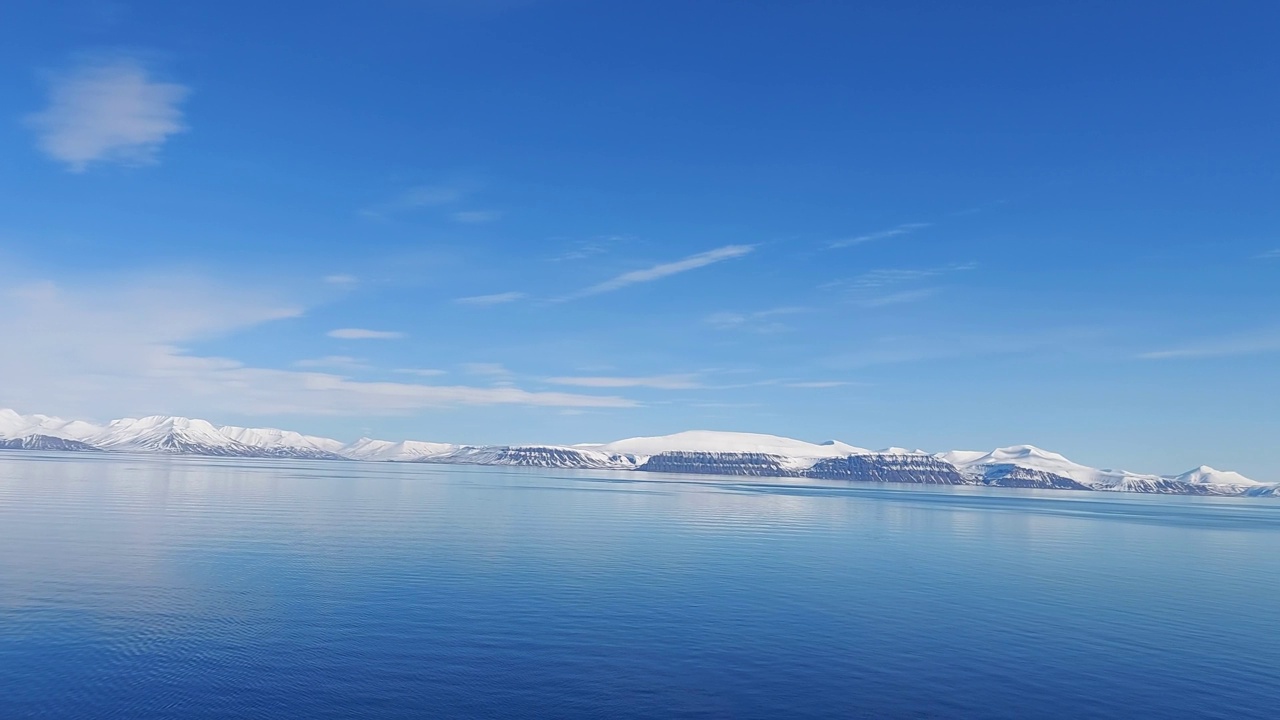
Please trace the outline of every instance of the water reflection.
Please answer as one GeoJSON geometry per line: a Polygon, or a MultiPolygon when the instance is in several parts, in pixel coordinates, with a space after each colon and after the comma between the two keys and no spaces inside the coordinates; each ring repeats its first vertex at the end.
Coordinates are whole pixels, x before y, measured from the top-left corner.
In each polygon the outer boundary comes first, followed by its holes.
{"type": "Polygon", "coordinates": [[[1234,668],[1280,664],[1280,640],[1264,611],[1280,589],[1280,502],[857,484],[410,465],[137,457],[0,454],[0,665],[0,706],[6,716],[292,717],[551,716],[863,716],[1106,717],[1140,706],[1152,716],[1267,717],[1280,702],[1274,687],[1242,677],[1234,668]]]}

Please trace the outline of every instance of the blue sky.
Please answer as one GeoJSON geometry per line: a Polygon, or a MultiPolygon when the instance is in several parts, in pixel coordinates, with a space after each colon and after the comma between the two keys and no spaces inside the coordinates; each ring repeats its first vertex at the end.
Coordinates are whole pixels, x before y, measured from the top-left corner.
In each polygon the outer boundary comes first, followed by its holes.
{"type": "Polygon", "coordinates": [[[390,0],[360,3],[17,2],[6,5],[0,121],[0,289],[5,299],[0,406],[93,419],[160,413],[326,434],[471,442],[583,442],[704,427],[941,450],[1031,442],[1093,465],[1172,473],[1202,463],[1280,481],[1280,150],[1276,3],[615,2],[562,0],[390,0]]]}

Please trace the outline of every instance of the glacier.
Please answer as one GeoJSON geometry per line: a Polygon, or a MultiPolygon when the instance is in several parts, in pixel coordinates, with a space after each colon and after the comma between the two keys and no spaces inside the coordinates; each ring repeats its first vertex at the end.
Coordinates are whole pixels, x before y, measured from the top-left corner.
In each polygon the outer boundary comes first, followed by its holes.
{"type": "Polygon", "coordinates": [[[168,416],[117,419],[103,425],[36,414],[23,415],[11,409],[0,409],[0,449],[57,452],[114,452],[229,457],[401,462],[637,471],[646,473],[799,478],[855,482],[876,482],[1220,496],[1280,497],[1280,483],[1261,483],[1237,473],[1201,466],[1177,475],[1157,475],[1088,467],[1032,445],[1016,445],[988,451],[950,451],[937,453],[893,447],[875,451],[836,441],[814,443],[767,434],[692,430],[665,436],[629,438],[612,442],[571,445],[467,445],[409,440],[395,441],[361,438],[351,443],[279,429],[217,426],[205,420],[168,416]]]}

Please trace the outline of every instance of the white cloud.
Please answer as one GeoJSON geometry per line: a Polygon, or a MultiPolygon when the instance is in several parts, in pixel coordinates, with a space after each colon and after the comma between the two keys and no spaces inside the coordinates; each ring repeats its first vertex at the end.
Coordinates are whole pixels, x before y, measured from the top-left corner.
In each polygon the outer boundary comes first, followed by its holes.
{"type": "Polygon", "coordinates": [[[909,234],[921,229],[929,227],[931,223],[921,223],[917,222],[902,224],[890,229],[879,231],[835,241],[829,244],[829,248],[839,248],[852,246],[870,242],[909,234]]]}
{"type": "Polygon", "coordinates": [[[1276,248],[1262,253],[1257,256],[1258,259],[1280,259],[1280,248],[1276,248]]]}
{"type": "Polygon", "coordinates": [[[820,389],[848,386],[854,384],[848,381],[808,381],[804,382],[797,382],[785,383],[783,386],[793,388],[820,389]]]}
{"type": "Polygon", "coordinates": [[[335,274],[326,276],[323,278],[326,283],[339,286],[349,287],[358,284],[359,280],[354,276],[346,274],[335,274]]]}
{"type": "Polygon", "coordinates": [[[499,363],[464,363],[461,367],[466,374],[486,376],[511,376],[513,373],[503,365],[499,363]]]}
{"type": "Polygon", "coordinates": [[[572,248],[552,259],[558,261],[571,261],[585,259],[606,253],[617,246],[632,240],[630,236],[620,235],[602,235],[588,240],[575,243],[572,248]]]}
{"type": "Polygon", "coordinates": [[[304,359],[293,362],[293,366],[301,368],[330,368],[356,370],[354,369],[364,369],[368,367],[363,359],[340,355],[330,355],[317,358],[304,359]]]}
{"type": "Polygon", "coordinates": [[[457,298],[454,302],[460,304],[476,306],[489,306],[514,302],[523,299],[528,296],[524,292],[512,292],[457,298]]]}
{"type": "Polygon", "coordinates": [[[601,388],[618,388],[645,387],[659,389],[692,389],[702,387],[693,374],[677,374],[642,377],[605,377],[595,376],[573,377],[555,377],[547,378],[546,382],[560,385],[601,388]]]}
{"type": "Polygon", "coordinates": [[[937,295],[941,291],[937,286],[889,293],[861,298],[855,301],[858,305],[868,308],[873,308],[904,304],[926,300],[937,295]]]}
{"type": "Polygon", "coordinates": [[[155,162],[158,151],[169,137],[186,129],[180,105],[190,92],[184,85],[153,80],[147,69],[136,59],[117,58],[89,62],[54,78],[47,108],[26,118],[27,123],[36,131],[38,145],[48,156],[66,164],[72,172],[82,172],[93,162],[114,162],[137,165],[155,162]]]}
{"type": "Polygon", "coordinates": [[[442,386],[407,382],[356,382],[332,373],[253,367],[230,358],[195,354],[188,349],[191,345],[301,314],[301,309],[271,293],[219,284],[195,277],[135,278],[102,284],[80,281],[68,287],[49,282],[12,284],[0,279],[0,300],[8,310],[0,315],[0,336],[23,340],[0,354],[0,377],[23,378],[22,382],[0,384],[0,404],[75,417],[102,418],[155,413],[206,416],[229,413],[263,415],[289,414],[375,416],[406,414],[425,408],[465,405],[521,405],[555,407],[632,407],[637,403],[623,397],[554,392],[531,392],[515,387],[442,386]]]}
{"type": "Polygon", "coordinates": [[[471,211],[461,211],[453,213],[452,217],[455,222],[463,224],[481,224],[493,222],[499,220],[503,217],[504,213],[500,211],[484,210],[473,210],[471,211]]]}
{"type": "Polygon", "coordinates": [[[385,331],[357,328],[342,328],[329,331],[326,336],[333,338],[353,340],[368,339],[400,339],[406,337],[405,333],[397,331],[385,331]]]}
{"type": "Polygon", "coordinates": [[[447,371],[439,369],[423,368],[400,368],[393,371],[401,374],[409,374],[421,377],[435,377],[447,374],[447,371]]]}
{"type": "Polygon", "coordinates": [[[783,316],[806,312],[807,308],[795,307],[781,307],[747,313],[731,312],[719,312],[708,315],[705,319],[706,323],[718,329],[725,330],[741,330],[766,334],[787,331],[791,327],[776,319],[783,316]]]}
{"type": "Polygon", "coordinates": [[[361,214],[374,219],[385,219],[391,215],[425,208],[447,206],[458,202],[466,195],[461,189],[443,185],[423,185],[411,187],[384,201],[361,210],[361,214]]]}
{"type": "Polygon", "coordinates": [[[574,294],[570,298],[589,296],[618,290],[634,284],[650,282],[710,265],[716,263],[746,255],[754,250],[755,245],[730,245],[687,257],[681,260],[657,265],[645,269],[628,272],[574,294]]]}
{"type": "Polygon", "coordinates": [[[1280,352],[1280,328],[1270,328],[1253,332],[1208,339],[1174,348],[1141,354],[1141,358],[1154,360],[1226,357],[1280,352]]]}
{"type": "Polygon", "coordinates": [[[878,336],[862,339],[856,348],[827,358],[822,363],[833,370],[846,370],[872,366],[934,361],[953,358],[1044,353],[1059,356],[1071,354],[1096,354],[1100,343],[1108,334],[1096,328],[1084,327],[1045,328],[1007,333],[965,332],[955,331],[878,336]]]}
{"type": "Polygon", "coordinates": [[[848,293],[849,300],[862,307],[873,308],[921,301],[937,295],[943,289],[938,287],[920,287],[904,289],[894,289],[904,285],[910,285],[956,273],[972,270],[978,267],[976,263],[968,262],[928,268],[896,268],[871,270],[850,280],[842,280],[824,284],[821,288],[829,290],[842,290],[848,293]]]}
{"type": "Polygon", "coordinates": [[[956,272],[968,271],[977,268],[977,263],[968,262],[929,268],[891,269],[879,269],[868,271],[846,283],[836,283],[835,287],[844,284],[855,290],[872,290],[936,277],[956,272]]]}

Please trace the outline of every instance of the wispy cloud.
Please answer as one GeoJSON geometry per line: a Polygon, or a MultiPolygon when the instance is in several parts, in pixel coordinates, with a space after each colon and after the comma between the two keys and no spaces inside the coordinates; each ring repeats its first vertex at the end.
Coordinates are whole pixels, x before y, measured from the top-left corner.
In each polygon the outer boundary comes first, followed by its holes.
{"type": "Polygon", "coordinates": [[[630,236],[620,235],[600,235],[589,240],[577,242],[568,250],[553,259],[559,261],[572,261],[585,259],[603,254],[617,246],[631,240],[630,236]]]}
{"type": "Polygon", "coordinates": [[[466,194],[459,188],[441,185],[422,185],[409,188],[386,200],[361,210],[361,214],[374,219],[385,219],[394,214],[426,208],[442,207],[456,203],[463,199],[466,194]]]}
{"type": "Polygon", "coordinates": [[[878,289],[933,278],[951,273],[968,271],[978,268],[976,263],[968,262],[928,268],[886,269],[871,270],[856,277],[846,283],[837,283],[836,286],[843,284],[852,289],[865,290],[878,289]]]}
{"type": "Polygon", "coordinates": [[[509,303],[518,301],[528,296],[524,292],[508,292],[486,295],[464,297],[455,299],[454,302],[460,304],[474,306],[490,306],[509,303]]]}
{"type": "Polygon", "coordinates": [[[340,355],[330,355],[322,357],[298,360],[292,364],[300,368],[329,368],[353,370],[358,369],[364,369],[368,367],[363,359],[340,355]]]}
{"type": "Polygon", "coordinates": [[[655,265],[645,269],[628,272],[578,292],[567,299],[589,296],[615,291],[632,285],[654,281],[749,254],[755,249],[755,245],[730,245],[687,257],[677,261],[655,265]]]}
{"type": "Polygon", "coordinates": [[[351,287],[359,284],[359,279],[354,276],[347,274],[334,274],[323,277],[324,283],[342,287],[351,287]]]}
{"type": "Polygon", "coordinates": [[[927,268],[901,268],[872,270],[850,279],[826,283],[822,289],[844,291],[851,302],[863,307],[872,308],[917,302],[930,298],[941,292],[942,288],[936,286],[920,287],[908,287],[929,280],[935,280],[944,276],[975,269],[978,264],[970,262],[927,268]]]}
{"type": "Polygon", "coordinates": [[[38,147],[50,157],[66,164],[72,172],[82,172],[95,162],[112,162],[133,165],[154,163],[160,149],[169,137],[186,129],[180,105],[190,92],[184,85],[155,80],[139,60],[126,57],[91,60],[53,79],[47,108],[26,118],[27,124],[36,131],[38,147]]]}
{"type": "Polygon", "coordinates": [[[103,283],[80,281],[65,286],[46,281],[13,285],[0,278],[0,299],[11,312],[0,313],[0,337],[23,337],[21,351],[0,353],[0,377],[24,377],[24,383],[0,386],[0,406],[30,407],[73,416],[102,417],[153,413],[204,416],[217,414],[386,416],[408,414],[421,409],[471,405],[518,405],[552,407],[625,408],[639,404],[629,398],[562,392],[535,392],[509,386],[432,385],[423,383],[354,381],[333,373],[248,366],[231,358],[190,354],[183,346],[301,315],[301,309],[268,293],[185,276],[155,278],[131,277],[103,283]]]}
{"type": "Polygon", "coordinates": [[[479,362],[477,363],[465,363],[461,366],[464,372],[471,375],[505,377],[514,374],[501,363],[479,362]]]}
{"type": "Polygon", "coordinates": [[[1263,259],[1267,260],[1280,259],[1280,248],[1277,248],[1261,253],[1255,257],[1258,259],[1263,259]]]}
{"type": "Polygon", "coordinates": [[[503,217],[504,213],[500,211],[486,210],[472,210],[470,211],[460,211],[452,214],[452,218],[455,222],[463,224],[481,224],[493,222],[499,220],[503,217]]]}
{"type": "Polygon", "coordinates": [[[329,331],[326,335],[332,338],[353,340],[376,339],[400,339],[406,337],[405,333],[397,331],[385,331],[357,328],[342,328],[329,331]]]}
{"type": "Polygon", "coordinates": [[[830,248],[842,248],[906,235],[931,226],[931,223],[912,222],[914,223],[905,223],[892,228],[834,241],[828,244],[830,248]]]}
{"type": "Polygon", "coordinates": [[[934,361],[954,358],[1047,353],[1057,355],[1086,352],[1095,353],[1107,333],[1096,328],[1060,327],[1006,333],[968,332],[957,331],[911,334],[885,335],[863,339],[856,348],[824,359],[821,364],[834,370],[841,371],[872,366],[934,361]]]}
{"type": "Polygon", "coordinates": [[[858,306],[869,308],[875,308],[919,302],[933,297],[941,292],[941,288],[933,287],[887,293],[860,298],[855,301],[858,306]]]}
{"type": "Polygon", "coordinates": [[[856,384],[849,381],[806,381],[804,382],[796,382],[784,383],[784,387],[794,388],[817,389],[823,389],[841,387],[856,384]]]}
{"type": "Polygon", "coordinates": [[[446,375],[447,371],[441,369],[425,368],[400,368],[393,371],[397,373],[415,375],[421,377],[436,377],[446,375]]]}
{"type": "Polygon", "coordinates": [[[1138,356],[1143,359],[1155,360],[1209,358],[1251,355],[1280,352],[1280,328],[1268,328],[1257,331],[1201,340],[1197,342],[1169,349],[1144,353],[1138,356]]]}
{"type": "Polygon", "coordinates": [[[740,330],[765,334],[787,331],[790,327],[778,319],[782,317],[807,312],[808,308],[796,307],[780,307],[760,311],[748,312],[719,312],[708,315],[703,321],[720,330],[740,330]]]}
{"type": "Polygon", "coordinates": [[[642,387],[658,389],[693,389],[702,387],[694,374],[675,374],[669,375],[638,377],[609,377],[593,376],[571,377],[555,377],[547,378],[546,382],[554,384],[570,386],[600,388],[621,388],[642,387]]]}

